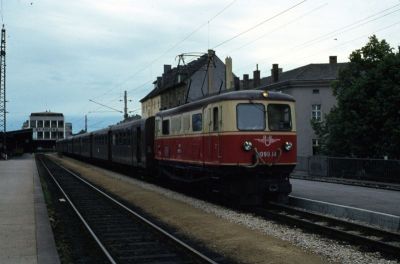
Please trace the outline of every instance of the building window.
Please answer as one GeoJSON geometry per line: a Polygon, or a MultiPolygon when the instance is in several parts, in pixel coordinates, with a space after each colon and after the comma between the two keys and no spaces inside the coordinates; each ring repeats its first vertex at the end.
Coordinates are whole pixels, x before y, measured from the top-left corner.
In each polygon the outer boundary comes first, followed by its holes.
{"type": "Polygon", "coordinates": [[[52,120],[51,122],[51,126],[52,128],[56,128],[57,126],[57,121],[56,120],[52,120]]]}
{"type": "Polygon", "coordinates": [[[316,104],[312,105],[312,120],[317,121],[322,121],[322,117],[321,106],[320,104],[316,104]]]}
{"type": "Polygon", "coordinates": [[[39,131],[37,133],[37,139],[43,139],[43,132],[39,131]]]}
{"type": "Polygon", "coordinates": [[[62,132],[58,132],[58,138],[60,139],[64,138],[64,133],[62,132]]]}
{"type": "Polygon", "coordinates": [[[57,139],[57,132],[53,132],[55,131],[51,132],[51,138],[53,139],[57,139]]]}
{"type": "Polygon", "coordinates": [[[50,137],[50,132],[46,131],[44,133],[44,137],[45,139],[49,139],[50,137]]]}
{"type": "Polygon", "coordinates": [[[38,127],[41,128],[43,127],[43,122],[44,121],[40,120],[38,122],[38,127]]]}
{"type": "Polygon", "coordinates": [[[320,147],[319,140],[317,139],[312,139],[312,149],[313,155],[318,155],[320,152],[320,147]]]}
{"type": "Polygon", "coordinates": [[[64,126],[64,122],[62,121],[58,121],[58,126],[59,128],[63,128],[64,126]]]}
{"type": "Polygon", "coordinates": [[[36,121],[30,121],[30,127],[32,128],[36,128],[36,121]]]}
{"type": "Polygon", "coordinates": [[[313,89],[312,93],[315,94],[319,94],[319,89],[313,89]]]}
{"type": "Polygon", "coordinates": [[[44,125],[46,128],[50,127],[50,121],[49,120],[45,120],[44,125]]]}

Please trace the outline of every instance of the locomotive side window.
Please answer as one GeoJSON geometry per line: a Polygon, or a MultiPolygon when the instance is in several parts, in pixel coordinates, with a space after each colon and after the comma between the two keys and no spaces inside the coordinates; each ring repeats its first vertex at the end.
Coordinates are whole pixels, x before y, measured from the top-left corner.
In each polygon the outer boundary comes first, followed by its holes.
{"type": "Polygon", "coordinates": [[[218,107],[214,107],[213,110],[213,131],[218,131],[219,129],[219,120],[218,115],[219,117],[218,112],[218,107]]]}
{"type": "Polygon", "coordinates": [[[190,114],[185,114],[184,113],[182,122],[183,124],[183,130],[184,132],[188,132],[190,129],[190,114]]]}
{"type": "Polygon", "coordinates": [[[290,107],[289,105],[281,104],[269,104],[268,107],[268,121],[269,129],[273,131],[275,130],[288,131],[292,129],[291,115],[290,111],[290,107]]]}
{"type": "Polygon", "coordinates": [[[250,103],[246,104],[242,103],[237,105],[237,128],[240,130],[265,130],[266,124],[265,110],[265,106],[262,104],[250,103]]]}
{"type": "Polygon", "coordinates": [[[200,113],[196,114],[193,114],[192,117],[192,124],[193,132],[200,131],[202,131],[202,114],[200,113]]]}
{"type": "Polygon", "coordinates": [[[179,134],[181,130],[181,116],[174,116],[176,117],[172,117],[171,124],[171,133],[174,134],[179,134]]]}
{"type": "Polygon", "coordinates": [[[169,125],[169,120],[163,120],[162,123],[162,134],[165,135],[169,135],[170,130],[169,125]]]}

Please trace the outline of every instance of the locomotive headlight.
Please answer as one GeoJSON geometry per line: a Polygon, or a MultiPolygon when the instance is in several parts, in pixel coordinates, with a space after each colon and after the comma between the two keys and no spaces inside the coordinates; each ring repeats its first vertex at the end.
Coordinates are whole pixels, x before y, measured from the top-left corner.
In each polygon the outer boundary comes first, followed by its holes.
{"type": "Polygon", "coordinates": [[[292,142],[289,142],[287,141],[285,142],[283,148],[284,146],[284,150],[288,152],[289,151],[293,148],[293,146],[292,142]]]}
{"type": "Polygon", "coordinates": [[[251,142],[249,141],[245,141],[243,144],[243,149],[246,151],[251,151],[253,147],[251,142]]]}

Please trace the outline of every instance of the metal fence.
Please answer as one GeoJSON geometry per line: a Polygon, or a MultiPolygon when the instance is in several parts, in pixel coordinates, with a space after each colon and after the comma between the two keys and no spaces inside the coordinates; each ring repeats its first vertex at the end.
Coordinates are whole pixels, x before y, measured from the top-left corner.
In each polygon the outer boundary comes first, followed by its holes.
{"type": "Polygon", "coordinates": [[[296,167],[295,171],[315,177],[328,177],[352,179],[383,182],[394,183],[400,183],[400,160],[367,159],[347,158],[330,157],[322,156],[312,156],[308,157],[298,157],[298,164],[296,167]]]}

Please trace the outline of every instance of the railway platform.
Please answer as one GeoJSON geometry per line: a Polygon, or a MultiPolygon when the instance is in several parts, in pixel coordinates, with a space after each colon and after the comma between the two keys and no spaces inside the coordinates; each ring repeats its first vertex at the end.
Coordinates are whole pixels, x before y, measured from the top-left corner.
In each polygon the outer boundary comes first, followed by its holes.
{"type": "Polygon", "coordinates": [[[291,203],[300,207],[337,216],[361,221],[368,224],[377,225],[396,232],[400,232],[400,207],[398,202],[400,199],[400,191],[391,190],[350,185],[345,184],[295,179],[291,179],[293,190],[291,194],[291,203]]]}
{"type": "Polygon", "coordinates": [[[37,263],[41,264],[60,263],[55,244],[52,231],[49,220],[38,173],[33,155],[25,154],[22,157],[5,160],[0,160],[0,263],[37,263]]]}

